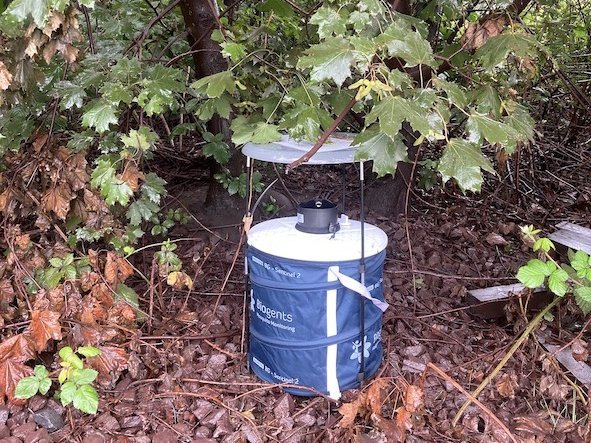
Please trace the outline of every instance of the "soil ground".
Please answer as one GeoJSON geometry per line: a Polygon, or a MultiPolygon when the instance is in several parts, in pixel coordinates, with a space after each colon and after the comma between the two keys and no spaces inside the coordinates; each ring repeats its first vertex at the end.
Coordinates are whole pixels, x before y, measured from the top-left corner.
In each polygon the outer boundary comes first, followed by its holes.
{"type": "MultiPolygon", "coordinates": [[[[390,306],[383,318],[384,359],[379,372],[360,390],[347,392],[338,403],[323,397],[299,397],[284,393],[280,386],[264,384],[247,370],[246,359],[244,278],[242,255],[233,263],[238,246],[236,220],[220,215],[217,220],[200,220],[199,206],[191,206],[203,192],[205,182],[192,178],[178,179],[171,189],[171,208],[180,200],[195,219],[172,232],[179,243],[179,254],[196,285],[192,291],[173,291],[162,282],[145,290],[140,304],[152,315],[137,331],[130,331],[124,344],[132,357],[118,379],[101,384],[99,413],[95,416],[84,415],[44,397],[35,397],[23,406],[0,406],[0,442],[64,441],[93,442],[400,442],[591,442],[587,386],[582,385],[542,347],[543,342],[566,346],[580,362],[591,364],[586,347],[589,337],[584,318],[571,301],[564,301],[512,357],[478,397],[480,405],[472,403],[454,426],[453,419],[467,397],[460,389],[471,392],[498,364],[535,313],[525,311],[526,299],[512,298],[498,318],[483,319],[471,313],[465,299],[468,289],[514,283],[517,268],[532,256],[519,237],[519,225],[533,224],[550,232],[558,221],[567,220],[589,227],[591,189],[588,183],[590,144],[563,145],[563,138],[550,131],[534,146],[507,161],[497,177],[488,176],[482,194],[464,196],[450,185],[411,194],[409,214],[395,222],[376,214],[368,213],[368,221],[383,229],[389,238],[384,274],[384,294],[390,306]],[[33,421],[34,412],[48,408],[55,410],[64,420],[62,428],[50,434],[33,421]]],[[[305,167],[285,179],[285,187],[298,199],[314,194],[340,200],[340,172],[336,169],[319,170],[305,167]]],[[[356,173],[350,169],[347,190],[351,218],[358,218],[356,173]]],[[[146,275],[151,275],[153,248],[146,248],[133,263],[146,275]]]]}

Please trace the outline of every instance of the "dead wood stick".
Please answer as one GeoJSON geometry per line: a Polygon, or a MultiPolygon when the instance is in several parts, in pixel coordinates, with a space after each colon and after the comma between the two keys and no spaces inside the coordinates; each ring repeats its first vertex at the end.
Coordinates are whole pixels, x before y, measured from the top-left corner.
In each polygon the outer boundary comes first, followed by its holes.
{"type": "Polygon", "coordinates": [[[541,311],[530,321],[525,329],[506,354],[497,365],[472,393],[471,397],[469,397],[458,411],[452,421],[452,426],[456,425],[459,419],[472,401],[472,398],[476,398],[502,369],[518,349],[521,346],[542,320],[547,313],[562,299],[557,297],[541,311]]]}
{"type": "Polygon", "coordinates": [[[514,443],[518,443],[516,439],[504,423],[487,407],[463,388],[463,387],[447,374],[431,362],[427,364],[427,367],[433,370],[438,376],[451,384],[458,390],[466,396],[470,401],[474,403],[484,412],[496,423],[501,427],[501,428],[514,443]]]}
{"type": "Polygon", "coordinates": [[[320,137],[313,147],[303,155],[299,158],[286,166],[286,173],[295,168],[301,164],[306,162],[319,150],[342,121],[349,111],[350,111],[357,101],[354,96],[336,118],[331,125],[320,137]]]}

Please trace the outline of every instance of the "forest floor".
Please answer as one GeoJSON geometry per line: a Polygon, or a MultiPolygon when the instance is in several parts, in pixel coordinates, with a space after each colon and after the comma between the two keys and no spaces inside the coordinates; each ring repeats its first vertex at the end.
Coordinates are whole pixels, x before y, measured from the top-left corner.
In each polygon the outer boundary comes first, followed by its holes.
{"type": "MultiPolygon", "coordinates": [[[[100,402],[98,415],[92,417],[61,406],[54,400],[36,396],[23,406],[0,406],[0,442],[62,441],[103,442],[399,442],[591,442],[591,421],[587,386],[582,385],[543,347],[543,342],[564,346],[581,362],[591,364],[587,344],[590,337],[582,314],[567,300],[554,310],[554,320],[544,320],[534,335],[520,347],[478,397],[481,405],[470,404],[454,426],[453,419],[467,398],[462,389],[471,393],[502,359],[535,313],[523,310],[526,300],[513,297],[498,317],[484,320],[470,311],[465,296],[470,289],[515,283],[516,270],[532,256],[520,239],[519,225],[531,224],[551,232],[559,221],[566,220],[590,227],[591,187],[588,181],[591,144],[567,142],[553,131],[518,157],[507,160],[498,177],[489,176],[481,194],[464,196],[449,186],[410,194],[410,213],[396,222],[370,213],[367,220],[383,229],[389,237],[384,273],[384,295],[390,307],[383,316],[383,362],[377,374],[360,390],[346,392],[339,403],[323,397],[299,397],[284,393],[280,386],[263,383],[247,370],[243,262],[241,255],[232,266],[238,246],[235,235],[226,240],[228,230],[211,232],[193,222],[173,232],[172,239],[191,238],[180,242],[178,252],[196,285],[191,292],[174,291],[161,282],[150,289],[137,279],[142,307],[150,316],[138,329],[125,332],[121,345],[129,351],[129,361],[117,371],[118,377],[99,386],[100,402]],[[49,434],[32,420],[36,412],[51,409],[62,417],[61,429],[49,434]],[[227,271],[232,268],[227,284],[223,287],[227,271]]],[[[337,170],[318,172],[305,167],[285,180],[285,186],[296,195],[333,195],[340,178],[337,170]]],[[[153,248],[146,248],[133,264],[146,275],[153,275],[153,248]]],[[[171,191],[206,185],[190,178],[177,180],[171,191]]],[[[352,206],[356,200],[356,183],[353,177],[348,186],[352,206]]],[[[354,207],[349,216],[357,219],[359,210],[354,207]]]]}

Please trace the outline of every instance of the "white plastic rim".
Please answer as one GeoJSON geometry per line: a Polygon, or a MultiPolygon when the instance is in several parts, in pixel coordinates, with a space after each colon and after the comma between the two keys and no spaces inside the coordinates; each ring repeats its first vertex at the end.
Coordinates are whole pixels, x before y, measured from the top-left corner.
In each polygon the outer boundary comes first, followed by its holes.
{"type": "MultiPolygon", "coordinates": [[[[243,154],[250,158],[263,161],[288,164],[296,160],[313,147],[314,143],[306,141],[297,141],[291,138],[287,135],[283,135],[279,141],[265,144],[259,144],[247,143],[242,149],[243,154]]],[[[335,133],[329,137],[325,143],[320,149],[306,164],[336,164],[351,163],[355,162],[355,156],[356,148],[351,147],[351,143],[356,134],[342,133],[335,133]]]]}
{"type": "MultiPolygon", "coordinates": [[[[301,232],[295,229],[298,217],[286,217],[269,220],[260,223],[251,228],[248,234],[248,244],[262,252],[282,258],[316,262],[335,262],[361,259],[361,225],[359,221],[350,220],[346,223],[340,223],[340,230],[334,234],[312,234],[301,232]]],[[[388,238],[384,231],[373,225],[364,222],[365,252],[365,257],[369,257],[379,253],[387,247],[388,238]]]]}

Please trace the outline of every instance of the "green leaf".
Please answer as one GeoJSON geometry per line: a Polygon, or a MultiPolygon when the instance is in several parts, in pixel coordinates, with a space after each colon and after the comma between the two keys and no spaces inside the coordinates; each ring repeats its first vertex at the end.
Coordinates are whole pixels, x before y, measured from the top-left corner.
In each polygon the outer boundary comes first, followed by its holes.
{"type": "Polygon", "coordinates": [[[118,203],[124,206],[128,204],[130,198],[133,194],[132,190],[128,183],[121,180],[117,178],[113,178],[113,179],[105,183],[101,188],[101,195],[105,198],[105,202],[110,206],[115,205],[113,204],[118,203]]]}
{"type": "Polygon", "coordinates": [[[98,375],[97,371],[93,369],[89,369],[85,368],[86,369],[74,369],[71,374],[69,379],[78,385],[90,384],[96,379],[98,375]]]}
{"type": "Polygon", "coordinates": [[[85,111],[82,116],[82,126],[95,128],[97,132],[102,133],[108,130],[110,124],[118,124],[118,119],[116,114],[117,108],[105,100],[100,99],[94,101],[87,106],[85,111]]]}
{"type": "Polygon", "coordinates": [[[386,31],[376,38],[378,44],[387,47],[390,56],[402,58],[406,62],[406,66],[410,67],[418,65],[427,65],[433,67],[437,65],[434,58],[432,49],[428,41],[417,31],[410,31],[408,26],[401,21],[395,21],[386,31]]]}
{"type": "Polygon", "coordinates": [[[520,57],[530,56],[537,43],[533,36],[528,34],[511,32],[498,35],[488,39],[485,44],[476,51],[475,56],[478,59],[485,70],[491,72],[497,67],[505,63],[509,54],[512,53],[520,57]]]}
{"type": "Polygon", "coordinates": [[[232,121],[231,129],[233,131],[232,140],[234,144],[241,145],[249,142],[262,144],[280,140],[281,136],[277,126],[262,121],[251,123],[243,116],[240,116],[232,121]]]}
{"type": "Polygon", "coordinates": [[[50,289],[55,289],[61,280],[63,276],[57,268],[52,267],[46,269],[43,273],[43,279],[47,288],[50,289]]]}
{"type": "Polygon", "coordinates": [[[206,121],[210,120],[214,114],[218,114],[221,118],[229,118],[232,108],[233,98],[229,94],[225,93],[221,95],[222,96],[207,99],[196,108],[195,115],[200,119],[206,121]]]}
{"type": "Polygon", "coordinates": [[[544,284],[545,278],[551,274],[546,264],[538,259],[532,259],[526,265],[519,268],[517,275],[517,279],[525,286],[529,288],[536,288],[540,287],[544,284]]]}
{"type": "Polygon", "coordinates": [[[588,315],[591,311],[591,287],[583,286],[585,287],[579,287],[575,289],[575,299],[578,305],[582,311],[584,315],[588,315]]]}
{"type": "Polygon", "coordinates": [[[75,107],[78,108],[82,108],[84,100],[87,96],[84,88],[70,81],[61,81],[55,84],[55,90],[60,100],[60,110],[67,110],[75,107]]]}
{"type": "Polygon", "coordinates": [[[548,287],[550,291],[559,296],[562,297],[566,294],[568,288],[566,283],[568,279],[568,275],[566,271],[560,268],[558,268],[549,275],[548,282],[548,287]]]}
{"type": "Polygon", "coordinates": [[[74,407],[85,413],[90,414],[96,414],[98,409],[99,399],[98,394],[95,388],[89,385],[83,385],[76,390],[72,398],[74,407]]]}
{"type": "Polygon", "coordinates": [[[44,365],[36,365],[34,368],[33,372],[36,378],[40,380],[49,376],[49,372],[48,371],[44,365]]]}
{"type": "Polygon", "coordinates": [[[139,130],[131,129],[129,135],[121,135],[121,140],[126,147],[136,149],[139,151],[146,152],[150,151],[158,137],[151,129],[145,126],[141,126],[139,130]]]}
{"type": "Polygon", "coordinates": [[[49,260],[50,265],[55,268],[61,268],[63,265],[63,261],[62,259],[57,257],[54,257],[49,260]]]}
{"type": "Polygon", "coordinates": [[[39,391],[39,387],[40,383],[39,379],[34,376],[28,376],[30,377],[25,377],[19,380],[16,387],[15,394],[15,398],[22,399],[27,399],[33,397],[39,391]]]}
{"type": "Polygon", "coordinates": [[[73,367],[77,369],[83,369],[83,362],[69,346],[67,346],[59,350],[59,355],[62,360],[63,361],[69,364],[73,367]]]}
{"type": "Polygon", "coordinates": [[[246,49],[244,45],[240,43],[229,41],[223,42],[219,45],[222,47],[222,55],[230,59],[235,63],[241,60],[246,54],[246,49]]]}
{"type": "Polygon", "coordinates": [[[142,66],[140,60],[134,57],[135,58],[120,58],[112,69],[111,74],[112,81],[117,81],[124,85],[130,86],[137,83],[142,74],[142,66]]]}
{"type": "Polygon", "coordinates": [[[162,197],[167,195],[166,188],[165,190],[166,181],[154,173],[150,172],[144,176],[144,182],[141,188],[141,193],[154,203],[159,204],[162,197]]]}
{"type": "Polygon", "coordinates": [[[42,28],[44,27],[50,12],[49,5],[47,0],[14,0],[9,5],[3,13],[3,14],[10,15],[20,22],[24,22],[30,15],[38,28],[42,28]]]}
{"type": "Polygon", "coordinates": [[[141,198],[133,202],[129,207],[126,214],[127,219],[129,219],[131,224],[137,226],[144,220],[148,221],[155,214],[159,212],[159,206],[148,198],[144,196],[141,198]]]}
{"type": "Polygon", "coordinates": [[[230,157],[229,146],[222,141],[214,141],[205,144],[203,148],[203,154],[207,157],[213,157],[218,164],[224,165],[229,161],[230,157]]]}
{"type": "Polygon", "coordinates": [[[483,137],[490,143],[493,144],[498,143],[502,145],[506,145],[512,140],[516,140],[520,138],[519,134],[510,126],[502,122],[494,120],[488,116],[475,113],[472,113],[469,118],[466,127],[469,134],[469,139],[476,143],[480,142],[483,137]]]}
{"type": "Polygon", "coordinates": [[[63,406],[65,406],[71,403],[77,390],[77,387],[75,383],[71,381],[66,381],[68,382],[63,383],[59,394],[60,400],[63,406]]]}
{"type": "Polygon", "coordinates": [[[117,284],[116,292],[117,296],[125,300],[128,304],[137,309],[139,306],[138,295],[133,289],[122,283],[117,284]]]}
{"type": "Polygon", "coordinates": [[[225,92],[232,94],[234,93],[236,86],[235,80],[232,71],[227,70],[200,79],[191,84],[190,87],[199,93],[205,94],[210,98],[218,98],[225,92]]]}
{"type": "Polygon", "coordinates": [[[467,190],[476,192],[480,191],[483,180],[482,173],[482,169],[493,174],[494,170],[489,160],[482,154],[480,147],[464,139],[452,138],[444,150],[438,166],[438,171],[441,173],[443,182],[447,182],[450,178],[454,178],[463,192],[467,190]]]}
{"type": "Polygon", "coordinates": [[[133,98],[131,94],[129,86],[124,86],[123,84],[114,82],[107,82],[101,87],[100,91],[102,94],[102,99],[108,102],[112,105],[116,107],[122,102],[126,104],[130,104],[132,102],[133,98]]]}
{"type": "Polygon", "coordinates": [[[318,34],[320,39],[324,39],[333,35],[333,34],[338,36],[346,34],[347,14],[345,8],[334,9],[328,6],[323,6],[318,9],[310,19],[310,23],[318,26],[318,34]]]}
{"type": "Polygon", "coordinates": [[[99,159],[96,166],[91,175],[91,186],[94,188],[100,188],[104,186],[115,178],[116,171],[111,162],[107,160],[103,159],[99,159]]]}
{"type": "Polygon", "coordinates": [[[91,346],[84,346],[77,348],[76,352],[85,357],[95,357],[101,354],[101,350],[95,347],[91,346]]]}
{"type": "Polygon", "coordinates": [[[465,92],[462,87],[455,83],[442,80],[434,77],[434,85],[439,89],[443,90],[446,94],[450,103],[463,110],[468,104],[468,98],[465,92]]]}
{"type": "Polygon", "coordinates": [[[327,120],[331,120],[330,116],[324,109],[314,106],[299,106],[290,112],[285,114],[281,123],[280,129],[286,129],[292,138],[297,139],[302,139],[311,141],[317,139],[321,134],[321,129],[325,124],[327,120]]]}
{"type": "Polygon", "coordinates": [[[555,247],[553,243],[550,239],[543,237],[545,238],[540,238],[534,242],[533,249],[535,251],[542,250],[540,251],[548,253],[551,249],[555,250],[555,247]]]}
{"type": "Polygon", "coordinates": [[[376,104],[368,114],[365,119],[366,125],[369,125],[379,119],[380,130],[394,140],[398,137],[401,126],[407,115],[406,115],[403,104],[406,104],[406,100],[400,97],[387,96],[376,104]]]}
{"type": "Polygon", "coordinates": [[[77,276],[77,272],[75,266],[71,265],[66,265],[62,270],[64,277],[65,280],[76,280],[77,276]]]}
{"type": "Polygon", "coordinates": [[[50,378],[46,377],[39,380],[39,386],[38,390],[41,395],[46,395],[50,388],[51,388],[52,382],[50,378]]]}
{"type": "Polygon", "coordinates": [[[475,101],[477,111],[481,114],[487,114],[491,113],[494,118],[499,119],[501,116],[501,100],[497,90],[490,85],[485,85],[475,90],[470,94],[474,103],[475,101]]]}
{"type": "Polygon", "coordinates": [[[373,171],[379,176],[390,174],[394,175],[399,161],[408,161],[407,154],[407,149],[399,135],[393,139],[382,132],[372,129],[366,129],[355,138],[352,145],[358,148],[355,155],[355,160],[362,161],[373,160],[373,171]]]}
{"type": "Polygon", "coordinates": [[[305,55],[300,58],[297,64],[297,68],[311,68],[311,80],[319,82],[326,80],[333,80],[336,85],[340,87],[346,79],[351,76],[351,68],[359,55],[352,47],[349,41],[342,37],[331,37],[318,44],[312,46],[305,51],[305,55]]]}

